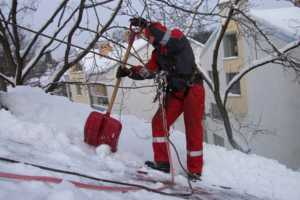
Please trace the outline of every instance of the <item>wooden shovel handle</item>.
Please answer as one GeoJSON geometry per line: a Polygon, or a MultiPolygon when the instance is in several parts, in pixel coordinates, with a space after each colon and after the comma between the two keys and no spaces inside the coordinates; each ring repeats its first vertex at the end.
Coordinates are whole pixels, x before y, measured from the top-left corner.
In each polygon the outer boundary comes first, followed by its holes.
{"type": "MultiPolygon", "coordinates": [[[[119,77],[116,82],[112,96],[108,107],[107,112],[109,112],[110,113],[114,102],[115,100],[116,95],[121,81],[122,77],[119,77]]],[[[130,52],[132,45],[128,45],[124,58],[123,62],[121,66],[122,66],[122,70],[123,68],[124,70],[125,64],[127,62],[130,52]]]]}
{"type": "MultiPolygon", "coordinates": [[[[130,35],[129,42],[124,58],[122,65],[121,64],[122,69],[124,69],[130,53],[131,48],[133,44],[135,36],[136,36],[142,32],[145,26],[141,27],[140,31],[136,32],[135,33],[132,29],[132,24],[133,26],[134,22],[131,22],[130,27],[130,35]]],[[[114,90],[109,104],[107,112],[110,113],[114,102],[122,77],[119,77],[116,82],[114,90]]]]}

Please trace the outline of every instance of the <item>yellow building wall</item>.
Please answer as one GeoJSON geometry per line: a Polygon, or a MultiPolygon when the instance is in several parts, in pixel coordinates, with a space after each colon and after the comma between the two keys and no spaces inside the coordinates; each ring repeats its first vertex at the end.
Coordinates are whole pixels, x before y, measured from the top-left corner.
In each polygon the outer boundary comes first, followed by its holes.
{"type": "MultiPolygon", "coordinates": [[[[239,30],[237,24],[233,21],[231,21],[226,31],[226,33],[236,32],[237,33],[238,57],[236,58],[223,59],[224,72],[227,73],[233,73],[240,72],[244,67],[244,57],[243,44],[242,37],[239,36],[239,30]]],[[[245,76],[240,80],[241,94],[242,95],[232,97],[228,96],[227,103],[227,109],[234,113],[239,114],[246,114],[248,105],[247,100],[247,91],[246,82],[246,78],[245,76]]]]}
{"type": "MultiPolygon", "coordinates": [[[[80,85],[81,91],[81,95],[78,94],[77,89],[77,85],[73,84],[71,86],[73,98],[73,101],[76,102],[82,103],[89,104],[88,98],[88,94],[87,89],[85,85],[80,85]]],[[[84,73],[82,73],[71,71],[70,74],[70,80],[75,82],[76,81],[85,82],[84,75],[84,73]]]]}

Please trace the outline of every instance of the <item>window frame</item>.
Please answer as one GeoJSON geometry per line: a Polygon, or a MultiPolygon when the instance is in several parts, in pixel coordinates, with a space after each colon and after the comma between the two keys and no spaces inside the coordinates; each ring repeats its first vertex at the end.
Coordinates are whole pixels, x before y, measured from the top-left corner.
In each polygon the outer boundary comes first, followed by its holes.
{"type": "Polygon", "coordinates": [[[221,114],[218,108],[216,103],[211,103],[211,107],[212,115],[211,115],[214,120],[219,120],[217,121],[223,122],[223,120],[221,116],[221,114]],[[216,109],[218,111],[216,114],[216,109]]]}
{"type": "Polygon", "coordinates": [[[82,96],[82,94],[80,85],[76,85],[77,96],[82,96]]]}
{"type": "MultiPolygon", "coordinates": [[[[240,81],[239,81],[235,83],[229,92],[229,94],[234,94],[230,96],[234,96],[237,95],[241,96],[241,86],[240,81]],[[239,92],[232,92],[232,91],[234,87],[238,87],[239,92]]],[[[230,73],[226,73],[226,83],[227,87],[230,81],[231,81],[233,77],[237,75],[239,73],[231,72],[230,73]],[[231,79],[230,76],[231,75],[234,74],[234,75],[231,79]]]]}
{"type": "Polygon", "coordinates": [[[107,86],[104,84],[100,84],[98,85],[102,85],[104,92],[103,90],[103,94],[98,95],[96,94],[91,94],[90,97],[91,95],[92,107],[95,109],[101,109],[99,110],[104,111],[108,109],[109,104],[110,100],[108,96],[107,90],[107,86]]]}
{"type": "Polygon", "coordinates": [[[214,133],[213,132],[214,144],[218,146],[225,147],[225,143],[224,138],[214,133]]]}
{"type": "Polygon", "coordinates": [[[207,70],[208,74],[209,78],[213,81],[211,82],[214,83],[213,73],[212,70],[208,70],[208,72],[207,70]]]}
{"type": "Polygon", "coordinates": [[[203,129],[203,142],[206,142],[208,145],[208,138],[207,129],[203,129]]]}
{"type": "Polygon", "coordinates": [[[235,32],[231,32],[229,33],[225,33],[223,38],[223,42],[224,58],[227,59],[234,58],[238,58],[239,56],[238,46],[237,33],[235,32]],[[235,47],[237,48],[235,49],[234,50],[236,54],[237,55],[229,55],[227,46],[228,44],[227,45],[228,36],[233,36],[231,35],[235,35],[235,40],[236,44],[237,45],[232,48],[236,48],[235,47]]]}
{"type": "Polygon", "coordinates": [[[75,71],[83,71],[82,65],[78,62],[75,64],[75,71]]]}

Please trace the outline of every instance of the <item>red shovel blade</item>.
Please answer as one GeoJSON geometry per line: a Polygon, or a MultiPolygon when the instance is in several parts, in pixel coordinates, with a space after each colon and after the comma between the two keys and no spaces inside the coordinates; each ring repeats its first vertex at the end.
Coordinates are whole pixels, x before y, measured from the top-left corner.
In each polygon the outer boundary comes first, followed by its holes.
{"type": "Polygon", "coordinates": [[[110,113],[108,111],[106,114],[102,114],[98,112],[92,112],[87,119],[84,130],[84,141],[89,144],[96,147],[102,144],[106,144],[110,146],[112,152],[116,152],[119,138],[122,128],[122,124],[117,120],[110,117],[110,113]]]}

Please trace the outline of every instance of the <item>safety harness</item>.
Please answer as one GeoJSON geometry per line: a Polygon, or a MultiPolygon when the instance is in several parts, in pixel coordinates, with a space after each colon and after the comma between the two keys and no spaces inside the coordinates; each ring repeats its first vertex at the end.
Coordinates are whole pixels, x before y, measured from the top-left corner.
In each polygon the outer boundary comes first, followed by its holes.
{"type": "MultiPolygon", "coordinates": [[[[170,54],[169,56],[169,61],[171,68],[170,66],[169,72],[170,70],[170,75],[168,79],[169,85],[171,85],[171,77],[183,78],[184,79],[188,80],[186,88],[184,95],[184,99],[187,96],[190,90],[194,85],[196,83],[197,83],[203,86],[203,81],[202,83],[203,78],[201,73],[197,67],[196,62],[195,65],[193,74],[183,74],[177,73],[176,68],[173,64],[170,54]]],[[[179,99],[178,97],[179,100],[183,101],[183,99],[179,99]]],[[[178,98],[175,95],[174,95],[176,98],[178,98]]]]}

